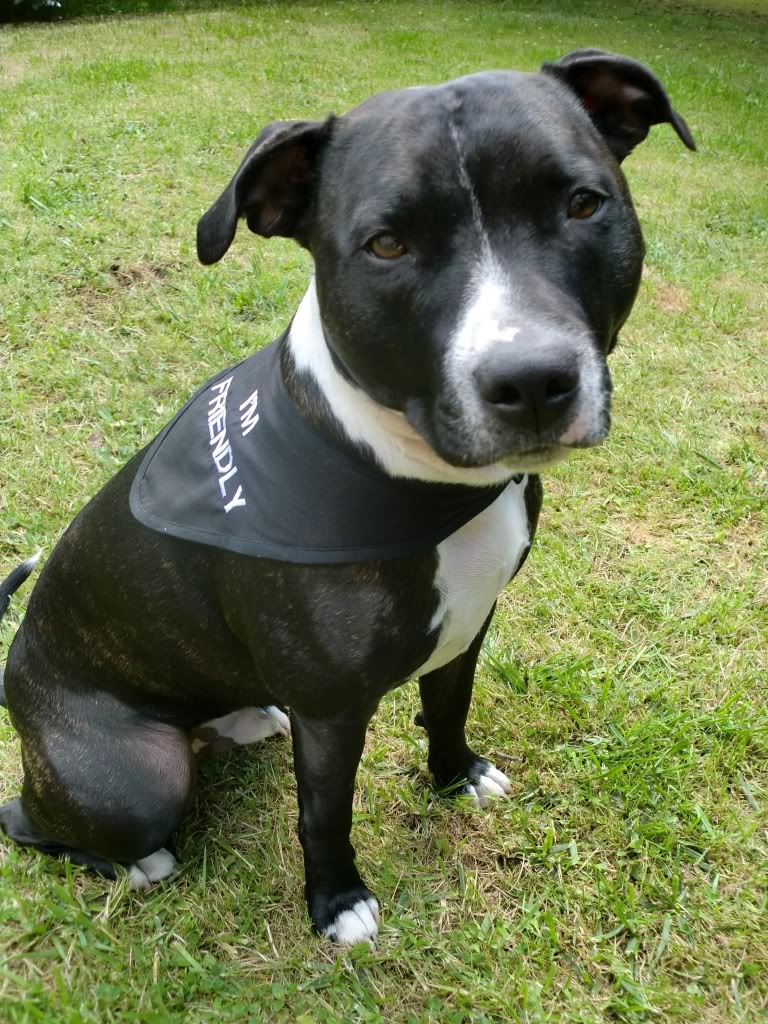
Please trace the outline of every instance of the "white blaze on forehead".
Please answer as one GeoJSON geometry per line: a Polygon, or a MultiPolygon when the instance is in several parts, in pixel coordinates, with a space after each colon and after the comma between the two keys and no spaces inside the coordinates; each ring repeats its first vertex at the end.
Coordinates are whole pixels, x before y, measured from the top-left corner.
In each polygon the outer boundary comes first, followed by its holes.
{"type": "Polygon", "coordinates": [[[522,329],[512,321],[515,316],[513,308],[512,290],[501,269],[492,260],[485,260],[478,267],[471,281],[456,330],[448,346],[448,358],[458,371],[472,370],[480,363],[482,355],[492,346],[500,342],[514,342],[522,329]]]}
{"type": "Polygon", "coordinates": [[[471,278],[470,285],[464,306],[464,315],[456,335],[457,348],[461,356],[481,353],[495,342],[514,341],[521,329],[508,321],[512,310],[512,288],[509,280],[494,256],[489,235],[475,188],[467,170],[464,151],[457,126],[452,122],[450,126],[450,134],[456,150],[458,165],[458,180],[469,197],[478,248],[478,261],[476,269],[471,278]]]}
{"type": "Polygon", "coordinates": [[[481,209],[476,192],[467,170],[463,148],[456,125],[452,122],[450,126],[450,133],[456,149],[458,161],[458,173],[459,181],[468,194],[471,204],[473,221],[482,247],[483,255],[486,259],[490,256],[490,240],[484,223],[481,209]]]}

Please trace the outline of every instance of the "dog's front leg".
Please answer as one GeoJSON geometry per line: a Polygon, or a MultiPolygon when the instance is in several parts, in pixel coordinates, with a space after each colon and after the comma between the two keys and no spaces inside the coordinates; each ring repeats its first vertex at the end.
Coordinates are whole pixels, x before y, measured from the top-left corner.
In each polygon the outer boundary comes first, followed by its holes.
{"type": "Polygon", "coordinates": [[[477,660],[484,636],[493,616],[493,608],[483,626],[466,652],[444,666],[420,678],[419,683],[422,708],[415,721],[427,730],[429,741],[428,765],[439,788],[453,787],[453,794],[470,795],[478,806],[482,806],[490,796],[505,797],[511,793],[510,781],[492,763],[476,754],[466,743],[465,726],[470,706],[477,660]]]}
{"type": "Polygon", "coordinates": [[[375,940],[379,921],[378,903],[361,879],[354,862],[354,850],[350,841],[353,792],[357,768],[362,754],[367,726],[375,710],[375,704],[347,710],[332,719],[318,719],[292,713],[292,727],[299,802],[299,834],[304,853],[307,904],[315,929],[321,934],[343,945],[375,940]]]}

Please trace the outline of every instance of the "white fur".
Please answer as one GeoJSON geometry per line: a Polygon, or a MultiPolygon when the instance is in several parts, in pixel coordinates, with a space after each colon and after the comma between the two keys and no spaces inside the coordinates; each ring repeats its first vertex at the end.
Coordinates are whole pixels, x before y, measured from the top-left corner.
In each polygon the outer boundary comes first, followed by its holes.
{"type": "Polygon", "coordinates": [[[276,706],[268,706],[263,709],[273,720],[276,728],[274,734],[280,734],[288,738],[291,736],[291,728],[289,716],[276,706]]]}
{"type": "MultiPolygon", "coordinates": [[[[514,343],[524,327],[534,330],[549,327],[562,329],[558,323],[546,324],[547,318],[527,309],[524,295],[519,294],[512,281],[495,258],[476,192],[467,170],[463,149],[457,128],[451,123],[450,130],[458,158],[458,179],[470,198],[473,220],[479,245],[479,251],[476,269],[470,280],[463,314],[459,316],[455,333],[449,341],[446,369],[447,377],[460,401],[466,418],[474,422],[477,430],[483,432],[486,414],[482,401],[471,383],[473,374],[489,349],[499,343],[514,343]]],[[[571,340],[580,356],[580,406],[576,417],[559,439],[560,445],[573,445],[588,437],[597,435],[605,416],[607,399],[599,371],[598,357],[586,335],[576,333],[571,340]]],[[[542,466],[517,462],[516,469],[533,473],[561,461],[569,452],[555,448],[542,466]]]]}
{"type": "MultiPolygon", "coordinates": [[[[245,745],[258,742],[274,735],[290,736],[290,721],[287,715],[274,705],[262,708],[250,707],[243,708],[222,717],[205,722],[196,728],[203,729],[210,728],[222,739],[228,739],[238,745],[245,745]]],[[[193,753],[197,753],[208,745],[207,741],[200,737],[194,737],[191,744],[193,753]]]]}
{"type": "Polygon", "coordinates": [[[177,863],[175,858],[166,848],[161,848],[152,854],[138,861],[130,867],[128,885],[131,890],[148,890],[154,883],[169,877],[175,872],[177,863]]]}
{"type": "Polygon", "coordinates": [[[324,936],[339,944],[350,946],[363,942],[375,943],[377,935],[380,916],[378,902],[373,898],[363,901],[358,901],[351,910],[342,911],[335,919],[332,924],[322,931],[324,936]]]}
{"type": "Polygon", "coordinates": [[[42,547],[33,555],[26,559],[22,566],[25,569],[32,571],[37,564],[42,555],[42,547]]]}
{"type": "MultiPolygon", "coordinates": [[[[478,198],[467,169],[463,148],[457,127],[451,122],[450,131],[458,159],[458,180],[469,196],[479,249],[475,273],[471,276],[463,313],[458,317],[455,333],[449,340],[446,375],[460,401],[465,416],[482,434],[487,413],[480,398],[471,382],[475,371],[489,349],[499,343],[514,343],[524,327],[534,331],[546,327],[563,330],[557,322],[547,323],[547,317],[527,309],[525,299],[495,257],[478,198]]],[[[580,401],[578,414],[559,439],[559,445],[573,445],[588,437],[598,435],[605,418],[607,398],[599,370],[599,359],[587,335],[576,332],[570,341],[580,356],[580,401]]],[[[551,466],[565,458],[570,452],[555,447],[542,465],[516,460],[515,470],[533,473],[551,466]]]]}
{"type": "Polygon", "coordinates": [[[463,148],[456,125],[451,121],[450,128],[450,133],[456,149],[458,160],[458,179],[470,198],[474,225],[484,256],[489,256],[491,251],[490,239],[484,222],[478,197],[468,172],[463,148]]]}
{"type": "Polygon", "coordinates": [[[138,866],[134,864],[130,868],[128,874],[128,885],[129,889],[137,891],[145,891],[151,889],[151,884],[148,878],[138,866]]]}
{"type": "Polygon", "coordinates": [[[505,798],[511,795],[512,787],[508,778],[490,763],[486,770],[477,783],[468,785],[467,791],[476,807],[484,807],[491,798],[505,798]]]}
{"type": "Polygon", "coordinates": [[[607,424],[608,403],[609,399],[603,380],[598,356],[592,345],[586,345],[580,353],[580,400],[577,415],[564,432],[559,437],[559,442],[564,445],[573,445],[579,443],[586,438],[600,434],[607,424]]]}
{"type": "Polygon", "coordinates": [[[520,483],[511,482],[495,502],[455,533],[438,545],[438,565],[435,582],[441,596],[440,603],[431,623],[431,629],[441,629],[437,645],[429,659],[414,675],[421,676],[444,665],[466,650],[479,631],[499,593],[503,590],[518,567],[523,554],[530,541],[524,495],[527,480],[525,476],[520,483]]]}
{"type": "MultiPolygon", "coordinates": [[[[513,292],[511,284],[493,259],[487,257],[477,267],[468,287],[466,299],[453,336],[449,342],[447,367],[450,378],[458,385],[465,385],[489,349],[499,342],[513,342],[520,332],[523,318],[520,309],[515,309],[512,299],[513,292]]],[[[473,406],[477,403],[473,393],[473,406]]]]}

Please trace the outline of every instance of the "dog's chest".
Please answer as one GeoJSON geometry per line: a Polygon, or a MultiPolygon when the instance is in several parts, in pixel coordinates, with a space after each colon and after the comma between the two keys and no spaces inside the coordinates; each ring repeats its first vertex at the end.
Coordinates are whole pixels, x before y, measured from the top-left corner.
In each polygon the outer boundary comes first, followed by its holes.
{"type": "Polygon", "coordinates": [[[438,566],[434,583],[440,595],[440,602],[430,624],[431,630],[440,629],[437,644],[429,660],[413,674],[421,676],[448,663],[468,648],[488,615],[494,602],[516,571],[530,542],[529,523],[524,495],[528,480],[525,476],[520,483],[511,483],[498,499],[483,512],[438,546],[438,566]]]}

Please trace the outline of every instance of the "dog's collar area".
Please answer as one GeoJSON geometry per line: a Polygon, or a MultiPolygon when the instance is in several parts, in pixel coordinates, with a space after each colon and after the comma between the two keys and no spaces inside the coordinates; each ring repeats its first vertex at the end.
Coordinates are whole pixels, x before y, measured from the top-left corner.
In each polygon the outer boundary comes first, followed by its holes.
{"type": "MultiPolygon", "coordinates": [[[[325,330],[321,324],[321,329],[323,333],[323,341],[328,350],[330,358],[339,374],[354,387],[363,390],[361,385],[356,381],[344,363],[340,358],[331,344],[329,344],[325,330]]],[[[504,490],[505,486],[509,483],[519,484],[524,480],[525,473],[515,473],[502,483],[493,486],[500,488],[499,493],[504,490]]],[[[392,479],[391,475],[387,475],[389,479],[392,479]]],[[[477,489],[476,485],[473,489],[477,489]]]]}
{"type": "Polygon", "coordinates": [[[280,353],[285,336],[217,376],[196,393],[149,447],[134,480],[130,497],[131,512],[143,525],[165,534],[243,554],[302,564],[348,563],[413,557],[428,552],[487,508],[509,486],[520,486],[525,478],[519,474],[497,485],[480,487],[393,477],[373,463],[314,428],[299,412],[287,391],[282,377],[280,353]]]}

